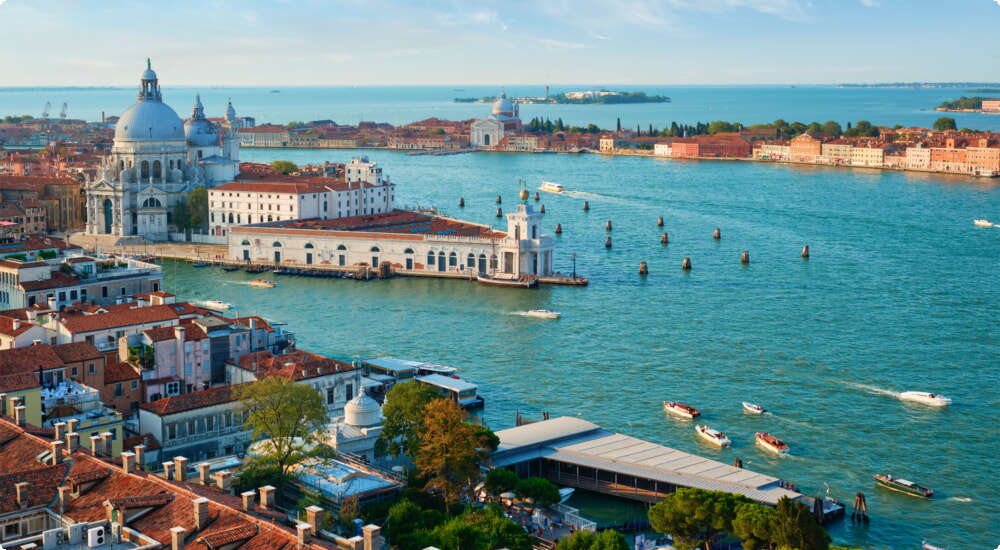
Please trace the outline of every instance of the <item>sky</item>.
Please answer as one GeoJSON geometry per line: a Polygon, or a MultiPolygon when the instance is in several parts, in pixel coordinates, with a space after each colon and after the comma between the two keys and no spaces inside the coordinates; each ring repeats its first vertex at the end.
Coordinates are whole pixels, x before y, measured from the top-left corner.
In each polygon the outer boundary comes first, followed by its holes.
{"type": "Polygon", "coordinates": [[[0,0],[0,86],[132,86],[149,57],[171,86],[196,85],[257,86],[576,84],[815,84],[967,81],[1000,81],[1000,0],[299,0],[0,0]]]}

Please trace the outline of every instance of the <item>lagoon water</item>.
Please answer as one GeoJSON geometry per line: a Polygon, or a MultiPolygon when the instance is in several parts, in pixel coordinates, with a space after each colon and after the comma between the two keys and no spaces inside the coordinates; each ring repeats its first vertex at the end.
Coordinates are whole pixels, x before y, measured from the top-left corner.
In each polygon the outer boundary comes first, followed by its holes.
{"type": "MultiPolygon", "coordinates": [[[[729,463],[739,456],[752,469],[788,480],[813,496],[828,493],[850,505],[857,490],[867,494],[871,524],[833,523],[829,528],[836,543],[874,549],[917,548],[922,539],[947,548],[993,548],[997,543],[999,477],[995,474],[1000,412],[1000,228],[975,228],[973,218],[1000,220],[999,182],[962,177],[728,162],[667,161],[650,158],[479,153],[438,157],[383,151],[242,150],[247,161],[341,162],[368,153],[396,183],[399,204],[437,206],[452,216],[497,226],[495,196],[502,195],[504,212],[513,208],[521,179],[532,192],[542,180],[563,183],[570,191],[560,196],[542,193],[548,234],[561,222],[555,266],[566,274],[575,269],[592,281],[588,288],[546,287],[534,292],[489,288],[462,281],[408,278],[367,282],[280,277],[277,289],[251,289],[252,275],[166,263],[165,287],[187,300],[221,299],[239,305],[239,311],[289,323],[302,348],[344,359],[391,355],[457,366],[486,396],[485,420],[493,430],[513,426],[515,410],[528,417],[576,415],[613,430],[729,463]],[[696,437],[693,423],[665,415],[659,402],[675,399],[701,408],[704,423],[729,434],[734,448],[717,450],[696,437]],[[934,488],[935,498],[927,501],[876,488],[872,474],[888,471],[934,488]],[[898,391],[940,391],[956,401],[941,410],[898,400],[898,391]],[[793,454],[781,460],[752,444],[755,431],[768,431],[788,441],[793,454]],[[556,322],[519,315],[533,307],[562,311],[556,322]],[[774,413],[762,416],[743,414],[740,401],[759,402],[774,413]],[[640,260],[649,263],[648,277],[637,275],[640,260]],[[692,271],[679,269],[684,256],[692,258],[692,271]],[[811,258],[799,258],[803,245],[810,245],[811,258]],[[749,251],[751,264],[739,263],[743,250],[749,251]],[[659,244],[662,231],[669,232],[669,246],[659,244]]],[[[876,124],[930,125],[941,114],[922,110],[964,93],[954,89],[891,90],[820,87],[649,87],[642,90],[672,96],[674,103],[631,106],[523,106],[522,117],[561,117],[569,124],[613,126],[617,117],[627,126],[722,119],[748,122],[868,119],[876,124]]],[[[184,117],[198,90],[210,114],[220,113],[230,95],[240,114],[258,117],[258,123],[330,118],[344,124],[365,120],[404,123],[432,116],[454,119],[482,116],[489,106],[450,103],[451,97],[496,94],[494,89],[397,88],[213,89],[167,88],[164,98],[184,117]]],[[[0,88],[0,114],[36,113],[47,102],[70,102],[69,116],[91,119],[119,113],[135,99],[132,89],[32,90],[0,88]]],[[[999,130],[1000,116],[958,114],[959,126],[999,130]]],[[[510,94],[533,95],[534,91],[507,87],[510,94]]]]}

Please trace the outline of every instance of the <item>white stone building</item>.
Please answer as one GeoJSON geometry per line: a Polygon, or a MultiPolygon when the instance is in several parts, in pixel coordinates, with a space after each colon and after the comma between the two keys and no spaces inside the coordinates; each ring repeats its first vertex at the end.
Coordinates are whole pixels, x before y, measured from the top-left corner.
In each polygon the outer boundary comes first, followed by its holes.
{"type": "Polygon", "coordinates": [[[522,125],[519,115],[519,106],[507,99],[503,89],[501,95],[493,104],[492,113],[483,119],[478,119],[470,125],[470,146],[475,147],[492,148],[498,145],[503,138],[509,133],[519,131],[522,125]]]}
{"type": "Polygon", "coordinates": [[[205,117],[200,99],[196,100],[191,119],[183,123],[174,110],[163,102],[157,75],[148,67],[142,74],[137,102],[124,111],[116,125],[112,153],[102,164],[100,177],[87,184],[86,233],[92,235],[141,236],[154,241],[167,241],[173,206],[185,197],[188,192],[198,186],[211,187],[220,182],[232,181],[238,171],[239,124],[231,104],[227,108],[221,134],[205,117]]]}
{"type": "Polygon", "coordinates": [[[369,463],[375,463],[375,447],[382,430],[382,417],[381,407],[378,402],[362,391],[344,406],[344,416],[337,418],[328,426],[324,440],[326,444],[341,453],[349,453],[363,457],[369,463]]]}

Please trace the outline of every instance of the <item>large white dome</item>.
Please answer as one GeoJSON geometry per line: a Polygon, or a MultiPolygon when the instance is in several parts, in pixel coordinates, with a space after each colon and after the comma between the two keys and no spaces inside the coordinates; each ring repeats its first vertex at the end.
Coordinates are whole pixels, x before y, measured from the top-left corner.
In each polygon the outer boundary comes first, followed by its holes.
{"type": "Polygon", "coordinates": [[[508,116],[513,114],[513,107],[512,103],[503,96],[501,98],[496,100],[493,105],[493,114],[498,114],[508,115],[508,116]]]}
{"type": "Polygon", "coordinates": [[[116,125],[114,141],[125,140],[143,140],[147,141],[166,140],[185,140],[184,126],[180,118],[172,108],[160,101],[139,101],[125,110],[116,125]]]}
{"type": "Polygon", "coordinates": [[[344,409],[345,415],[345,422],[352,426],[360,427],[373,426],[379,424],[382,418],[381,407],[377,402],[362,391],[353,399],[346,404],[344,409]]]}

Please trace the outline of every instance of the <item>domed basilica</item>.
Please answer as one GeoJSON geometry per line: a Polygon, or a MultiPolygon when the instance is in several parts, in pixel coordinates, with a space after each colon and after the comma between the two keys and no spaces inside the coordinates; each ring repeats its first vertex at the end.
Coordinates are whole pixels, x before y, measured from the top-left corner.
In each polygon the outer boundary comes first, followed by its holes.
{"type": "Polygon", "coordinates": [[[112,153],[102,164],[100,177],[87,184],[87,216],[86,233],[95,235],[140,236],[152,241],[166,241],[171,228],[173,207],[185,198],[188,192],[199,186],[211,187],[234,180],[239,168],[239,122],[231,103],[227,106],[221,132],[205,116],[200,96],[196,98],[190,119],[183,123],[173,109],[163,102],[157,76],[147,60],[147,68],[142,74],[137,101],[123,112],[116,125],[112,153]]]}
{"type": "Polygon", "coordinates": [[[492,113],[485,118],[474,121],[470,128],[470,145],[476,147],[491,148],[497,146],[502,138],[512,132],[520,131],[522,124],[519,115],[519,106],[506,98],[505,92],[502,88],[500,97],[494,101],[492,113]]]}

